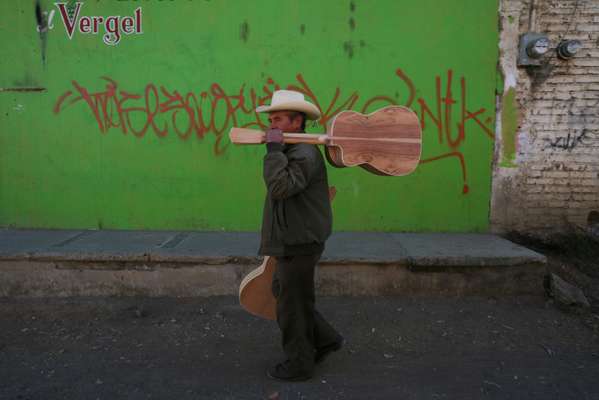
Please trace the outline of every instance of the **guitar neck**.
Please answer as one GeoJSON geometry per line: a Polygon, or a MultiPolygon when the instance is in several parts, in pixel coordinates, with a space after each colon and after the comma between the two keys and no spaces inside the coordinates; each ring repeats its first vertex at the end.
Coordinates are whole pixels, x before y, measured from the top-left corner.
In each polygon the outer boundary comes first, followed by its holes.
{"type": "MultiPolygon", "coordinates": [[[[321,145],[327,145],[333,142],[337,144],[341,143],[362,142],[366,141],[371,142],[378,142],[391,144],[404,143],[421,144],[421,138],[404,138],[382,137],[371,137],[365,131],[362,135],[354,136],[330,136],[326,134],[318,134],[292,133],[284,132],[283,137],[284,143],[294,144],[297,143],[303,143],[321,145]]],[[[243,128],[235,128],[231,128],[229,136],[232,142],[236,144],[261,144],[265,143],[266,135],[264,132],[258,130],[243,128]]]]}
{"type": "Polygon", "coordinates": [[[294,133],[283,133],[283,138],[285,143],[289,143],[292,144],[297,143],[320,144],[328,144],[329,137],[325,134],[316,134],[294,133]]]}
{"type": "MultiPolygon", "coordinates": [[[[261,131],[252,129],[233,127],[230,131],[229,136],[232,142],[236,144],[261,144],[265,143],[265,133],[261,131]]],[[[295,143],[322,144],[326,144],[330,138],[325,134],[319,134],[293,133],[285,133],[283,135],[284,142],[292,144],[295,143]]]]}

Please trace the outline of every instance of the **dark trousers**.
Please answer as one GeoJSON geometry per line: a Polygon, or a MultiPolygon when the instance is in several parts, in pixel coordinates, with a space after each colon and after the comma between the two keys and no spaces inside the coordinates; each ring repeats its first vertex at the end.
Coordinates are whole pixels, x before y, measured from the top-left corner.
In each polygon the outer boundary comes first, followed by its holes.
{"type": "Polygon", "coordinates": [[[314,369],[314,353],[316,349],[329,345],[339,340],[340,336],[315,308],[314,272],[321,253],[310,255],[276,257],[276,270],[273,276],[272,290],[277,302],[277,322],[282,334],[282,343],[283,349],[290,363],[290,367],[297,371],[308,372],[314,369]]]}

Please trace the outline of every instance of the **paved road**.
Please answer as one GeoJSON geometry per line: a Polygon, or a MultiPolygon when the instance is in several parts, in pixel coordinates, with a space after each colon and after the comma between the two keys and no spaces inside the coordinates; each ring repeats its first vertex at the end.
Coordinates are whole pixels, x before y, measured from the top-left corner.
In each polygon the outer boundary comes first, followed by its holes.
{"type": "Polygon", "coordinates": [[[319,299],[319,308],[346,337],[348,344],[317,369],[315,377],[309,382],[289,384],[272,381],[265,376],[264,370],[282,356],[275,324],[249,316],[238,305],[235,296],[203,298],[143,298],[139,297],[0,299],[0,399],[395,399],[599,399],[599,340],[596,332],[583,323],[582,317],[560,311],[540,297],[501,298],[383,297],[330,297],[319,299]]]}

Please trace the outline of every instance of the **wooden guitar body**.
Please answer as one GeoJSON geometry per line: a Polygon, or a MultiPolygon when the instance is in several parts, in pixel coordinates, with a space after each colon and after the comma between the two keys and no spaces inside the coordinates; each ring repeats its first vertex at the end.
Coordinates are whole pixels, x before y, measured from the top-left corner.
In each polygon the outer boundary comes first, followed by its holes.
{"type": "Polygon", "coordinates": [[[240,284],[239,295],[240,304],[250,313],[263,318],[271,320],[276,320],[276,299],[272,293],[272,281],[276,266],[276,261],[274,257],[266,256],[260,266],[249,273],[240,284]]]}
{"type": "Polygon", "coordinates": [[[417,115],[410,109],[400,106],[388,106],[367,115],[352,111],[344,111],[338,114],[332,121],[327,134],[329,138],[325,151],[328,160],[334,167],[349,167],[357,165],[371,172],[379,175],[400,176],[409,174],[416,168],[420,160],[422,135],[419,121],[417,115]]]}

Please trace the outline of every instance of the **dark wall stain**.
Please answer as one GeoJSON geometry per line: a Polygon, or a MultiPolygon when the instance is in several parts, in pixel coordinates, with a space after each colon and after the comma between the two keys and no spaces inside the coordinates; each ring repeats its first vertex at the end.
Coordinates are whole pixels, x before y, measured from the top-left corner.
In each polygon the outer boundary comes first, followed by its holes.
{"type": "Polygon", "coordinates": [[[347,54],[350,59],[353,58],[354,51],[354,47],[353,42],[349,41],[345,41],[343,46],[344,50],[347,54]]]}
{"type": "MultiPolygon", "coordinates": [[[[354,46],[355,48],[353,41],[349,40],[351,41],[348,41],[344,42],[343,47],[345,52],[350,59],[352,59],[354,54],[354,46]]],[[[352,16],[351,15],[348,21],[350,32],[354,31],[356,27],[356,23],[354,17],[352,16]]],[[[351,0],[349,6],[350,12],[352,13],[356,10],[356,6],[353,0],[351,0]]],[[[360,45],[362,45],[361,42],[360,45]]]]}
{"type": "Polygon", "coordinates": [[[305,24],[301,24],[300,27],[300,33],[303,35],[305,32],[305,24]]]}
{"type": "Polygon", "coordinates": [[[35,10],[35,14],[37,25],[40,26],[40,29],[43,30],[44,24],[42,13],[41,5],[39,0],[36,0],[35,10]]]}
{"type": "Polygon", "coordinates": [[[41,42],[41,46],[42,62],[45,67],[46,64],[46,56],[47,38],[48,28],[47,13],[43,12],[41,7],[40,0],[36,0],[35,9],[35,16],[37,25],[39,28],[39,33],[41,42]]]}
{"type": "Polygon", "coordinates": [[[38,82],[26,68],[24,71],[24,75],[22,79],[14,79],[13,82],[13,86],[16,87],[41,87],[41,86],[38,82]]]}
{"type": "Polygon", "coordinates": [[[242,41],[247,42],[249,35],[249,25],[247,21],[245,21],[241,24],[240,29],[240,37],[242,41]]]}
{"type": "Polygon", "coordinates": [[[0,92],[43,92],[47,90],[46,88],[40,87],[26,87],[28,88],[22,87],[17,87],[13,88],[0,88],[0,92]]]}
{"type": "Polygon", "coordinates": [[[536,90],[538,86],[544,82],[550,77],[555,66],[549,62],[545,61],[539,66],[532,67],[528,67],[526,71],[532,79],[531,85],[533,90],[536,90]]]}

